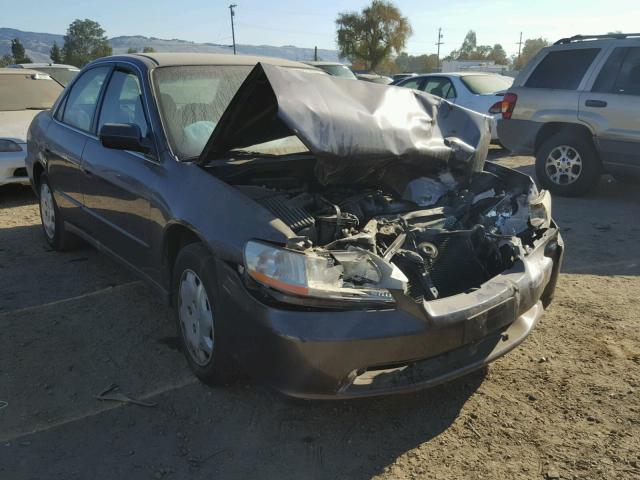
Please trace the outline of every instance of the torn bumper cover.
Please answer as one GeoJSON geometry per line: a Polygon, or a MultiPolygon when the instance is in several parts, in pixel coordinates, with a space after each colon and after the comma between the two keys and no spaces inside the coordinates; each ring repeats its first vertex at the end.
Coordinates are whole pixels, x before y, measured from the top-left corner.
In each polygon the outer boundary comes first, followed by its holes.
{"type": "Polygon", "coordinates": [[[272,302],[267,298],[257,296],[238,273],[226,264],[219,264],[224,293],[228,299],[225,315],[233,319],[239,333],[234,339],[233,347],[239,361],[248,372],[285,394],[302,398],[331,399],[382,395],[428,388],[453,379],[480,368],[513,349],[527,337],[553,297],[564,249],[562,238],[554,226],[534,251],[508,271],[495,277],[475,291],[425,303],[425,310],[406,309],[401,305],[384,310],[363,310],[341,311],[297,308],[272,302]]]}

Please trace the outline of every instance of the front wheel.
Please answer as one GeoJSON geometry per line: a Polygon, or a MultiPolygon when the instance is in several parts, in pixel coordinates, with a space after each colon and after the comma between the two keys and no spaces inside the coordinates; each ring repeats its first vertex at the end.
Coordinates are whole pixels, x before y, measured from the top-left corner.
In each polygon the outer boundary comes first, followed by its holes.
{"type": "Polygon", "coordinates": [[[42,175],[39,185],[39,207],[42,225],[45,238],[51,247],[55,250],[62,251],[71,250],[78,247],[81,242],[79,238],[65,229],[63,217],[55,201],[50,184],[46,175],[42,175]]]}
{"type": "Polygon", "coordinates": [[[176,260],[173,275],[173,286],[172,290],[177,327],[184,353],[191,368],[199,379],[209,384],[224,385],[231,383],[235,378],[235,365],[227,349],[225,328],[219,317],[218,297],[216,287],[215,264],[213,255],[200,243],[194,243],[186,246],[180,251],[176,260]]]}
{"type": "Polygon", "coordinates": [[[542,187],[557,195],[564,196],[576,196],[583,195],[596,186],[600,178],[601,168],[597,153],[589,140],[574,134],[564,133],[559,133],[546,140],[539,149],[536,158],[536,175],[542,187]]]}

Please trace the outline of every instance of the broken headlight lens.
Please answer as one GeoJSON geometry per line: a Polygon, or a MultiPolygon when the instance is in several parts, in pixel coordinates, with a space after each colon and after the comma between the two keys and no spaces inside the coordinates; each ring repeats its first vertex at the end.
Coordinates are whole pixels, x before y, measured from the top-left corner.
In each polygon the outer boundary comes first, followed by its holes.
{"type": "Polygon", "coordinates": [[[388,269],[380,268],[378,260],[371,257],[365,252],[333,252],[335,256],[327,252],[318,253],[313,251],[299,252],[249,240],[245,247],[244,256],[246,270],[250,277],[261,284],[284,293],[300,296],[349,301],[363,301],[381,303],[394,303],[393,297],[386,287],[400,285],[407,279],[396,267],[389,265],[388,269]],[[376,284],[384,282],[384,287],[376,284]],[[384,279],[389,275],[392,279],[384,279]]]}
{"type": "Polygon", "coordinates": [[[550,228],[552,217],[552,204],[551,195],[547,190],[542,190],[538,195],[529,202],[529,217],[531,225],[536,228],[550,228]]]}

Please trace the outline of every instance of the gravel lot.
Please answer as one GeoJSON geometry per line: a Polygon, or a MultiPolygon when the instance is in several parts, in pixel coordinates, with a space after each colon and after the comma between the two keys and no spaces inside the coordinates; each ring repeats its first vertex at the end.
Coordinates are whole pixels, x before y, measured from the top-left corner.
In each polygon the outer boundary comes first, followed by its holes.
{"type": "MultiPolygon", "coordinates": [[[[248,379],[226,389],[213,389],[196,382],[178,350],[170,312],[153,297],[150,290],[119,266],[90,248],[62,254],[50,250],[42,237],[36,200],[28,188],[0,187],[0,479],[189,478],[270,478],[511,479],[520,478],[639,479],[640,473],[640,188],[603,179],[596,192],[582,199],[554,198],[554,215],[562,228],[568,250],[555,301],[534,333],[520,348],[481,371],[439,388],[415,394],[345,402],[311,402],[290,400],[248,379]],[[157,404],[154,408],[98,399],[94,397],[114,383],[128,396],[157,404]]],[[[500,157],[494,152],[495,159],[532,173],[530,157],[500,157]]]]}

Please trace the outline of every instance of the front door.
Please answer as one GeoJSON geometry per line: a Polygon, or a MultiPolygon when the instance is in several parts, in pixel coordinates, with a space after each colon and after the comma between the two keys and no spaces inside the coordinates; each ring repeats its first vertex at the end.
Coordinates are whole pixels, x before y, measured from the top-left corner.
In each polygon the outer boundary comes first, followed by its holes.
{"type": "MultiPolygon", "coordinates": [[[[144,274],[151,275],[151,210],[150,203],[161,167],[153,155],[146,156],[136,152],[105,148],[98,139],[89,139],[83,153],[83,168],[88,176],[88,184],[85,193],[85,205],[92,217],[96,240],[144,274]]],[[[99,114],[96,132],[106,123],[137,124],[144,139],[151,136],[147,114],[144,109],[140,78],[134,71],[117,66],[109,80],[99,114]]]]}

